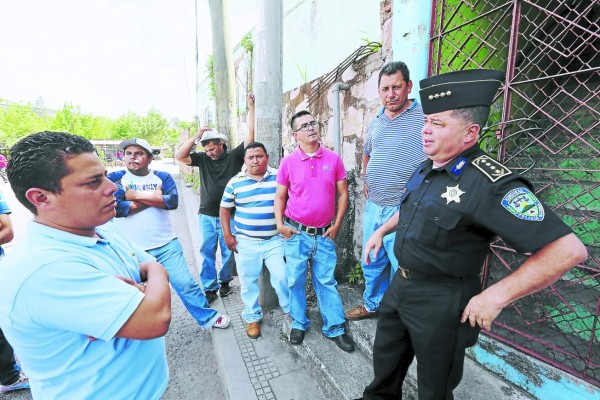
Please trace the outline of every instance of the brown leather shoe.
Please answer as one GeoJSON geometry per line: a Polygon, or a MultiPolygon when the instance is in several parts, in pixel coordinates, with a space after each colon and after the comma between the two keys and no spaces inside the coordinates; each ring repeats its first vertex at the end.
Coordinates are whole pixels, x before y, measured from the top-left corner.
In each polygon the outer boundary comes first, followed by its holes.
{"type": "Polygon", "coordinates": [[[252,339],[256,339],[256,338],[260,337],[261,333],[260,328],[260,323],[258,322],[251,322],[246,325],[246,332],[248,336],[252,339]]]}
{"type": "Polygon", "coordinates": [[[345,313],[345,317],[349,320],[359,320],[376,317],[378,315],[378,311],[373,312],[369,312],[365,307],[364,305],[360,305],[350,310],[349,310],[345,313]]]}

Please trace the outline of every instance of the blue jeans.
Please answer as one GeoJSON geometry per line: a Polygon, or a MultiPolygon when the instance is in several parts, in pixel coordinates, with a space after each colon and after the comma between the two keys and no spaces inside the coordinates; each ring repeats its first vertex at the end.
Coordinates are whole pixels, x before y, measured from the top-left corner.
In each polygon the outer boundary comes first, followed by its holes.
{"type": "Polygon", "coordinates": [[[0,385],[9,385],[14,383],[18,380],[20,373],[20,369],[15,360],[14,353],[13,349],[6,339],[1,329],[0,332],[0,385]]]}
{"type": "Polygon", "coordinates": [[[289,292],[287,284],[286,267],[284,257],[283,240],[277,235],[269,239],[250,239],[242,235],[236,235],[238,253],[234,253],[241,287],[241,297],[245,306],[241,316],[246,323],[260,321],[264,315],[258,302],[259,296],[259,288],[258,281],[264,262],[270,273],[270,281],[279,299],[279,304],[285,313],[289,313],[289,292]]]}
{"type": "MultiPolygon", "coordinates": [[[[219,289],[219,284],[227,283],[233,280],[231,273],[234,265],[234,258],[233,253],[227,248],[221,227],[219,217],[215,217],[202,214],[199,214],[200,248],[201,262],[200,275],[200,279],[202,286],[205,291],[215,291],[219,289]],[[222,266],[218,274],[218,282],[217,282],[216,259],[217,245],[218,243],[221,251],[222,266]]],[[[234,231],[234,222],[232,217],[230,223],[232,231],[234,231]]]]}
{"type": "Polygon", "coordinates": [[[211,328],[218,318],[218,312],[210,308],[208,303],[201,288],[193,278],[187,267],[180,242],[175,239],[161,247],[149,250],[146,252],[155,257],[157,261],[163,265],[169,275],[169,282],[181,299],[185,307],[202,328],[207,329],[211,328]]]}
{"type": "MultiPolygon", "coordinates": [[[[379,251],[376,258],[371,254],[371,261],[368,265],[364,263],[364,257],[362,263],[363,274],[365,281],[365,290],[363,296],[365,307],[368,311],[374,312],[379,310],[379,306],[385,292],[398,268],[398,262],[394,254],[394,244],[396,235],[395,231],[383,238],[383,246],[379,251]]],[[[363,247],[372,234],[395,214],[399,210],[399,206],[390,207],[380,206],[372,202],[366,201],[363,223],[363,247]]]]}
{"type": "Polygon", "coordinates": [[[322,332],[327,337],[335,337],[345,333],[345,317],[342,302],[337,289],[337,283],[334,277],[337,258],[335,244],[329,237],[324,238],[320,235],[313,236],[301,231],[298,234],[294,234],[290,239],[284,240],[284,251],[286,259],[288,282],[290,293],[290,315],[292,319],[291,328],[306,331],[310,326],[310,321],[307,317],[305,284],[307,276],[307,271],[309,260],[312,268],[312,282],[317,298],[323,322],[322,332]]]}

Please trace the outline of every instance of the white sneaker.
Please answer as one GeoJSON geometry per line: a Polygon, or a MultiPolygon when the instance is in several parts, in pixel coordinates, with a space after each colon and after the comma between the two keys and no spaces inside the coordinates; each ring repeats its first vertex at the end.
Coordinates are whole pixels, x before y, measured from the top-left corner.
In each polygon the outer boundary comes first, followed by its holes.
{"type": "Polygon", "coordinates": [[[8,385],[0,385],[0,393],[4,393],[17,390],[23,389],[27,389],[30,387],[28,379],[23,373],[21,373],[19,378],[15,383],[8,385]]]}
{"type": "Polygon", "coordinates": [[[228,327],[230,323],[230,317],[225,314],[221,314],[213,325],[212,328],[224,329],[228,327]]]}

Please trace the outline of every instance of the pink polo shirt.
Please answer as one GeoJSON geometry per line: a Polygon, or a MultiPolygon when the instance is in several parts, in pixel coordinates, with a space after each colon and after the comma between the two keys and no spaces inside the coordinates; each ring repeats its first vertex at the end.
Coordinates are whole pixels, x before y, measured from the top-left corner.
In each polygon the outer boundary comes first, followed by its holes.
{"type": "Polygon", "coordinates": [[[347,174],[343,162],[338,154],[325,148],[321,145],[313,157],[310,157],[299,148],[294,152],[282,159],[277,176],[277,183],[288,187],[288,199],[285,211],[285,216],[306,226],[321,227],[329,225],[334,218],[336,209],[336,183],[347,178],[347,174]]]}

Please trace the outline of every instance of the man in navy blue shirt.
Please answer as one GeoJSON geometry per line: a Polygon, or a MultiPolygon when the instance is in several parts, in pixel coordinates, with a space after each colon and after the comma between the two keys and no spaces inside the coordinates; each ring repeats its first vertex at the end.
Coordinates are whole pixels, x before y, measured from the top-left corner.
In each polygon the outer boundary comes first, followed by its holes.
{"type": "Polygon", "coordinates": [[[472,70],[447,73],[422,80],[420,94],[426,121],[422,133],[423,149],[429,159],[419,166],[407,183],[399,211],[367,240],[364,251],[365,263],[378,256],[384,234],[396,231],[394,250],[400,267],[382,300],[373,353],[374,379],[362,395],[367,400],[400,398],[404,379],[414,356],[418,362],[418,391],[420,400],[453,399],[453,391],[462,379],[465,349],[475,344],[481,328],[489,330],[493,321],[508,304],[551,285],[576,264],[583,262],[587,256],[586,248],[566,225],[536,197],[529,182],[482,151],[477,144],[480,133],[488,118],[491,104],[504,78],[503,72],[486,70],[472,70]],[[491,241],[498,235],[520,252],[532,254],[516,271],[482,291],[479,275],[491,241]]]}

